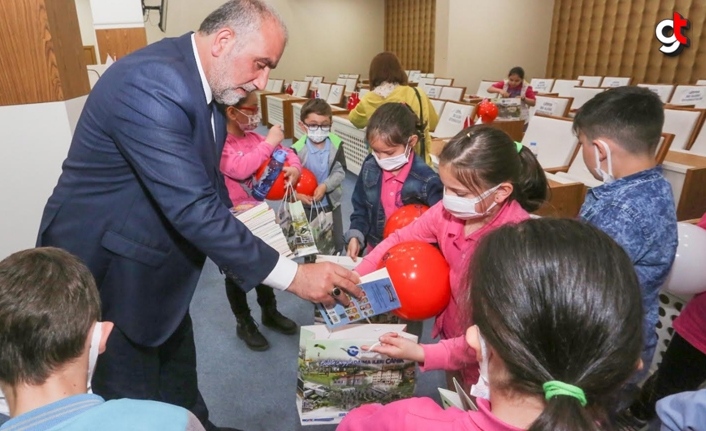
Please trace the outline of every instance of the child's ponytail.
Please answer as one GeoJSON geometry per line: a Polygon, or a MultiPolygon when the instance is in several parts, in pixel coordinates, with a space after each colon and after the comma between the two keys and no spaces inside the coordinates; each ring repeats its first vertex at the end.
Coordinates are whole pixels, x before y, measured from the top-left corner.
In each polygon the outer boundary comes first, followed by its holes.
{"type": "Polygon", "coordinates": [[[601,429],[597,423],[593,414],[580,404],[578,399],[566,396],[558,396],[546,401],[546,406],[540,416],[531,425],[527,431],[598,431],[601,429]]]}
{"type": "Polygon", "coordinates": [[[547,198],[549,186],[544,172],[536,157],[529,148],[522,146],[519,151],[520,165],[520,171],[515,185],[514,197],[518,202],[526,211],[531,212],[535,211],[540,208],[547,198]]]}

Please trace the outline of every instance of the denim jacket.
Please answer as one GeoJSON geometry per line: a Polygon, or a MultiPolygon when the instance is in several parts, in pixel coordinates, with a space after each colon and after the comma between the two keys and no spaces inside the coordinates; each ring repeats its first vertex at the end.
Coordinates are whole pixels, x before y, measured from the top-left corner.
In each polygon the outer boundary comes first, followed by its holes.
{"type": "Polygon", "coordinates": [[[644,369],[648,370],[654,353],[658,338],[655,330],[658,319],[658,291],[666,279],[675,257],[678,240],[675,206],[670,185],[662,175],[661,167],[658,166],[591,189],[588,193],[580,212],[580,217],[605,232],[624,248],[633,263],[640,285],[642,295],[644,318],[643,326],[645,346],[643,352],[644,369]]]}
{"type": "MultiPolygon", "coordinates": [[[[352,196],[353,211],[350,218],[350,227],[344,236],[347,244],[352,237],[358,239],[362,251],[368,243],[374,246],[381,242],[386,219],[380,197],[382,186],[382,170],[378,165],[372,154],[366,157],[363,163],[352,196]]],[[[443,198],[443,186],[438,175],[427,165],[421,157],[413,157],[411,169],[402,187],[401,198],[403,205],[418,203],[431,207],[443,198]]]]}

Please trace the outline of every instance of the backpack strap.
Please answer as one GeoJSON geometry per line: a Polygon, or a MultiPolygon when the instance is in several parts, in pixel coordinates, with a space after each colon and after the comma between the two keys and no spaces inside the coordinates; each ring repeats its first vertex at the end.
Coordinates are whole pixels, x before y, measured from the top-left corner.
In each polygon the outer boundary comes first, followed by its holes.
{"type": "Polygon", "coordinates": [[[424,121],[424,115],[423,106],[420,94],[416,87],[412,87],[416,95],[420,109],[420,116],[418,124],[418,128],[420,133],[419,137],[421,142],[421,155],[424,159],[426,164],[426,157],[425,138],[426,124],[424,121]]]}

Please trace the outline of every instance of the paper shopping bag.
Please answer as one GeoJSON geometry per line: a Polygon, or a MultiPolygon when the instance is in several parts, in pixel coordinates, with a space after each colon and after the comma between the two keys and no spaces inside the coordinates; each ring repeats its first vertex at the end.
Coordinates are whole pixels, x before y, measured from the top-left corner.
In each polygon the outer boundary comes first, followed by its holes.
{"type": "Polygon", "coordinates": [[[298,364],[297,405],[302,426],[326,423],[339,423],[348,411],[363,404],[373,402],[388,403],[413,396],[415,383],[415,362],[387,357],[378,353],[363,351],[360,346],[375,344],[381,335],[390,332],[395,332],[417,343],[417,337],[404,332],[406,325],[362,325],[352,324],[331,333],[324,325],[301,326],[298,364]]]}
{"type": "Polygon", "coordinates": [[[328,212],[318,203],[314,203],[310,210],[311,212],[310,217],[311,221],[310,224],[316,246],[319,254],[331,255],[337,251],[334,241],[333,232],[333,217],[332,212],[328,211],[328,212]]]}
{"type": "Polygon", "coordinates": [[[288,229],[285,233],[289,245],[296,257],[302,257],[318,253],[318,251],[310,225],[307,219],[306,214],[301,201],[288,202],[287,204],[291,218],[291,223],[288,229]]]}

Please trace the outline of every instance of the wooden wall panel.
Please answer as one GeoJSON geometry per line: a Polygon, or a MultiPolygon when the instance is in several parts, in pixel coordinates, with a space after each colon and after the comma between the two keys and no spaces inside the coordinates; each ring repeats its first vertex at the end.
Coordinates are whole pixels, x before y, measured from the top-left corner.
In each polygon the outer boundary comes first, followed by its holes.
{"type": "Polygon", "coordinates": [[[433,72],[434,66],[435,22],[436,0],[385,0],[385,38],[384,42],[385,50],[393,52],[399,57],[404,68],[410,70],[420,70],[424,72],[433,72]]]}
{"type": "Polygon", "coordinates": [[[547,69],[547,77],[569,79],[574,79],[579,75],[632,76],[634,83],[690,84],[699,79],[706,79],[706,1],[702,0],[555,0],[547,69]],[[654,35],[656,25],[661,20],[671,18],[675,10],[691,21],[691,28],[686,32],[692,44],[676,57],[666,56],[659,51],[660,44],[654,35]]]}
{"type": "Polygon", "coordinates": [[[84,61],[74,0],[14,0],[0,2],[0,16],[3,22],[0,28],[0,106],[60,101],[87,94],[90,89],[84,61]]]}
{"type": "Polygon", "coordinates": [[[108,53],[115,59],[122,57],[147,45],[146,34],[144,27],[137,27],[133,28],[96,29],[96,38],[101,59],[101,63],[105,63],[108,53]]]}

